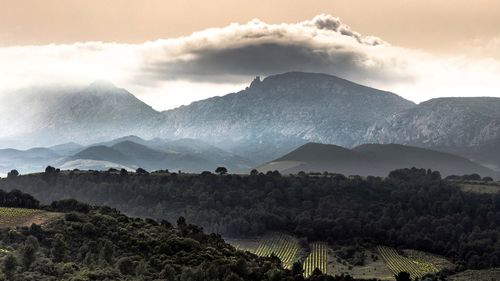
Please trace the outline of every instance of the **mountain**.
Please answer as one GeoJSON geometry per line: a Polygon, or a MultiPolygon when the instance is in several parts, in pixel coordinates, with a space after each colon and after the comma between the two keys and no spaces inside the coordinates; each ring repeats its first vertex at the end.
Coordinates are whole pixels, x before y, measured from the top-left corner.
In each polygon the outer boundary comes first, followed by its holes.
{"type": "Polygon", "coordinates": [[[85,147],[81,145],[74,142],[67,142],[69,143],[65,143],[57,145],[56,145],[49,147],[49,149],[59,154],[60,155],[68,156],[76,153],[80,151],[85,147]]]}
{"type": "Polygon", "coordinates": [[[212,171],[221,166],[226,166],[231,172],[246,171],[256,164],[238,155],[230,153],[198,140],[187,139],[171,140],[157,139],[146,140],[136,136],[126,136],[86,147],[79,152],[64,159],[58,162],[57,166],[61,168],[72,169],[90,169],[99,170],[98,167],[102,167],[106,169],[110,167],[119,168],[134,169],[141,167],[150,171],[154,170],[167,169],[175,171],[180,170],[190,172],[200,172],[206,170],[212,171]]]}
{"type": "Polygon", "coordinates": [[[382,143],[394,143],[440,147],[459,147],[476,145],[500,138],[500,98],[483,97],[473,98],[441,98],[429,100],[414,107],[395,114],[385,120],[377,122],[369,128],[365,136],[365,141],[374,141],[382,143]]]}
{"type": "Polygon", "coordinates": [[[419,146],[458,154],[486,165],[500,169],[500,158],[496,156],[500,148],[500,98],[484,97],[463,97],[461,98],[441,98],[429,100],[414,107],[395,114],[385,120],[377,122],[369,128],[361,142],[386,143],[395,143],[419,146]]]}
{"type": "Polygon", "coordinates": [[[96,82],[86,87],[58,87],[32,88],[9,94],[7,99],[1,101],[0,106],[0,126],[2,130],[0,134],[0,144],[11,147],[52,145],[63,142],[70,142],[89,143],[122,136],[126,133],[146,136],[151,132],[149,122],[155,118],[159,113],[138,99],[126,90],[118,88],[108,82],[96,82]],[[23,114],[18,114],[18,108],[23,108],[23,114]]]}
{"type": "Polygon", "coordinates": [[[299,146],[305,142],[312,141],[350,146],[357,142],[375,121],[383,120],[397,112],[413,107],[413,103],[394,94],[363,86],[331,75],[311,73],[292,72],[284,74],[269,76],[262,81],[257,77],[247,89],[239,92],[192,103],[192,104],[164,112],[164,121],[159,127],[159,133],[165,138],[189,138],[200,139],[256,161],[268,160],[299,146]]]}
{"type": "Polygon", "coordinates": [[[97,82],[85,87],[64,87],[32,88],[6,95],[0,102],[0,147],[22,148],[45,145],[62,157],[72,156],[86,147],[99,145],[110,146],[125,141],[131,141],[162,152],[175,152],[210,161],[209,166],[232,166],[236,171],[275,159],[309,142],[318,142],[350,147],[366,143],[395,143],[432,149],[459,155],[500,171],[500,158],[495,156],[500,147],[500,98],[442,98],[430,100],[417,105],[394,94],[367,87],[330,75],[313,73],[291,72],[271,76],[262,80],[258,77],[245,89],[239,92],[195,102],[189,105],[162,112],[157,112],[125,90],[105,82],[97,82]],[[201,140],[203,144],[190,144],[182,147],[172,141],[185,142],[187,138],[201,140]],[[18,114],[18,108],[23,108],[23,114],[18,114]],[[86,144],[84,148],[72,142],[86,144]],[[51,146],[65,142],[65,146],[51,146]],[[113,144],[104,142],[113,138],[113,144]]]}
{"type": "MultiPolygon", "coordinates": [[[[204,142],[200,140],[184,138],[185,139],[169,140],[162,140],[156,139],[149,141],[149,146],[164,152],[174,151],[180,153],[189,154],[209,160],[211,163],[211,167],[215,167],[224,166],[233,171],[244,171],[256,165],[256,163],[233,153],[228,152],[217,147],[204,142]]],[[[214,169],[205,169],[209,171],[214,169]]]]}
{"type": "Polygon", "coordinates": [[[0,173],[5,174],[9,171],[15,169],[22,173],[30,172],[35,171],[39,171],[46,167],[47,165],[51,164],[61,158],[61,155],[50,149],[46,148],[34,148],[27,150],[5,149],[0,149],[0,173]]]}
{"type": "Polygon", "coordinates": [[[119,151],[114,149],[114,148],[102,145],[93,146],[89,147],[66,159],[66,161],[81,159],[102,161],[106,161],[116,163],[127,165],[132,163],[133,159],[119,151]]]}
{"type": "Polygon", "coordinates": [[[459,156],[448,153],[440,152],[422,148],[393,144],[368,144],[349,149],[334,145],[321,144],[317,143],[308,143],[289,153],[284,156],[259,167],[256,169],[263,172],[277,170],[283,173],[296,173],[300,171],[310,172],[323,172],[325,171],[349,175],[376,176],[386,176],[390,171],[401,168],[409,168],[413,167],[437,170],[444,175],[458,174],[459,175],[477,173],[483,176],[488,176],[499,177],[500,175],[492,170],[459,156]]]}

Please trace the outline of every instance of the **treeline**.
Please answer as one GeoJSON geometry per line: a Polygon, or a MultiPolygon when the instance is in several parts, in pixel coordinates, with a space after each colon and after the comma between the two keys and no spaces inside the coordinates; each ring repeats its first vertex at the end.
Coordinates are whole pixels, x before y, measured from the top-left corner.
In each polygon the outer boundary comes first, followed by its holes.
{"type": "Polygon", "coordinates": [[[9,207],[30,208],[39,208],[39,201],[29,194],[20,191],[15,189],[7,193],[5,190],[0,190],[0,207],[9,207]]]}
{"type": "MultiPolygon", "coordinates": [[[[212,280],[235,281],[251,280],[286,281],[303,281],[301,265],[297,263],[291,271],[283,269],[278,258],[261,258],[251,254],[237,251],[231,246],[225,243],[221,236],[213,234],[209,235],[203,233],[201,228],[187,223],[183,218],[179,218],[175,226],[165,220],[160,223],[150,219],[130,218],[109,207],[92,207],[72,200],[51,203],[50,208],[55,211],[73,211],[65,214],[64,218],[55,221],[42,228],[34,224],[30,227],[18,227],[16,231],[8,229],[0,229],[0,280],[16,281],[81,280],[125,280],[208,281],[212,280]]],[[[348,276],[330,277],[318,272],[308,280],[321,281],[348,281],[355,280],[348,276]]]]}
{"type": "Polygon", "coordinates": [[[303,173],[296,176],[283,176],[276,172],[264,174],[255,172],[248,176],[234,175],[217,175],[207,172],[197,175],[169,173],[139,174],[112,172],[65,172],[17,177],[0,181],[0,188],[21,190],[31,193],[44,202],[67,198],[74,198],[97,205],[108,205],[135,216],[174,221],[180,216],[208,231],[230,236],[250,236],[272,231],[287,231],[311,241],[318,240],[326,241],[333,245],[372,245],[381,244],[399,248],[413,248],[443,255],[468,268],[486,268],[500,265],[500,195],[491,195],[464,193],[452,183],[442,180],[438,172],[416,169],[405,169],[392,172],[387,178],[369,177],[346,177],[342,175],[310,175],[303,173]]]}

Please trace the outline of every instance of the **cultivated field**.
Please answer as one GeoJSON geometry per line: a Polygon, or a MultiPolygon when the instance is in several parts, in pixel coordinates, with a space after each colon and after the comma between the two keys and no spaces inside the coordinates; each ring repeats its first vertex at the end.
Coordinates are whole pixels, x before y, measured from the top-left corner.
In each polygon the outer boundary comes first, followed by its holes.
{"type": "Polygon", "coordinates": [[[348,274],[355,278],[360,279],[373,279],[390,281],[394,281],[394,275],[389,269],[386,264],[384,260],[380,255],[377,249],[368,249],[364,251],[365,257],[365,261],[364,265],[353,265],[336,255],[334,251],[330,249],[328,257],[328,273],[333,276],[342,274],[346,275],[348,274]]]}
{"type": "Polygon", "coordinates": [[[449,280],[454,281],[472,281],[470,280],[479,281],[487,281],[500,280],[500,268],[492,268],[494,269],[478,270],[467,270],[463,272],[450,276],[449,280]]]}
{"type": "Polygon", "coordinates": [[[368,249],[364,250],[365,257],[365,263],[361,266],[355,266],[346,261],[339,258],[328,244],[323,242],[314,242],[309,244],[309,251],[301,247],[297,238],[284,233],[274,232],[255,239],[227,239],[225,240],[237,249],[250,252],[260,256],[267,256],[276,255],[282,262],[284,267],[291,268],[294,262],[299,261],[303,261],[304,276],[308,278],[316,268],[327,274],[334,275],[348,274],[356,278],[363,279],[367,279],[374,278],[382,280],[394,280],[394,276],[402,271],[409,272],[412,278],[421,277],[427,274],[436,273],[444,269],[450,269],[455,268],[453,264],[444,258],[424,252],[415,250],[404,250],[400,253],[395,249],[383,246],[379,246],[372,250],[368,249]]]}
{"type": "Polygon", "coordinates": [[[272,254],[276,255],[282,262],[283,266],[290,269],[294,262],[298,261],[298,256],[301,251],[301,248],[299,244],[297,239],[292,236],[286,234],[278,233],[273,233],[264,237],[260,240],[258,248],[255,250],[255,254],[261,256],[269,256],[272,254]]]}
{"type": "Polygon", "coordinates": [[[420,251],[408,250],[406,256],[401,254],[395,249],[379,245],[378,250],[385,261],[387,266],[395,275],[403,271],[410,273],[411,278],[422,277],[427,274],[436,273],[438,272],[447,266],[452,266],[450,263],[443,259],[420,251]]]}
{"type": "Polygon", "coordinates": [[[328,244],[321,242],[316,242],[310,244],[311,251],[304,262],[303,266],[304,272],[304,277],[309,277],[317,267],[323,273],[328,274],[328,268],[327,270],[328,260],[327,258],[328,254],[328,244]]]}
{"type": "Polygon", "coordinates": [[[287,268],[291,268],[294,262],[298,261],[302,251],[298,241],[295,237],[282,233],[270,233],[257,240],[229,239],[225,239],[237,249],[250,252],[263,257],[271,256],[273,254],[277,256],[281,260],[284,267],[287,268]]]}
{"type": "Polygon", "coordinates": [[[8,228],[20,226],[31,226],[33,223],[41,225],[49,220],[60,216],[60,214],[56,213],[47,212],[42,210],[34,209],[16,208],[0,207],[0,228],[8,228]]]}

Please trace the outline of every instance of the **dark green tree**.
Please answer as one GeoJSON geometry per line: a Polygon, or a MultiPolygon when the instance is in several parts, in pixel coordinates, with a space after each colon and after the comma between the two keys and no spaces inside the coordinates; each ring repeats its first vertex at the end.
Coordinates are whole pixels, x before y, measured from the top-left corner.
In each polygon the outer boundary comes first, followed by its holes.
{"type": "Polygon", "coordinates": [[[217,173],[221,175],[227,174],[228,171],[227,168],[223,167],[218,167],[217,169],[216,167],[215,173],[217,173]]]}
{"type": "Polygon", "coordinates": [[[52,245],[52,249],[51,251],[54,258],[54,261],[59,262],[61,262],[65,260],[67,252],[67,246],[64,240],[64,236],[62,234],[58,233],[56,235],[52,245]]]}
{"type": "Polygon", "coordinates": [[[19,176],[19,172],[18,171],[14,169],[15,170],[11,170],[7,175],[7,178],[14,178],[19,176]]]}
{"type": "Polygon", "coordinates": [[[396,280],[397,281],[411,281],[410,274],[406,272],[401,272],[399,273],[395,276],[396,280]]]}
{"type": "Polygon", "coordinates": [[[8,254],[4,259],[2,266],[3,271],[8,280],[12,280],[14,279],[14,275],[16,271],[18,264],[18,263],[14,255],[10,254],[8,254]]]}

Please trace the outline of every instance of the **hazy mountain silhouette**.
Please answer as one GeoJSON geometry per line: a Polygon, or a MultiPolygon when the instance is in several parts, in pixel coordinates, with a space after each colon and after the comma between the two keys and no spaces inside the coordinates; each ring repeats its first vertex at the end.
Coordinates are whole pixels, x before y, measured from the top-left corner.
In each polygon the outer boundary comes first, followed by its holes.
{"type": "Polygon", "coordinates": [[[400,168],[408,168],[415,167],[436,170],[440,171],[444,175],[448,175],[455,174],[459,175],[475,173],[485,176],[491,176],[498,177],[499,174],[487,168],[462,157],[451,154],[422,148],[392,144],[385,145],[381,144],[368,144],[349,149],[334,145],[328,145],[316,143],[308,143],[291,152],[286,155],[259,167],[257,169],[264,172],[272,170],[277,170],[283,173],[296,173],[300,171],[311,172],[323,172],[325,171],[350,175],[359,175],[366,176],[370,175],[379,176],[385,176],[391,171],[400,168]]]}

